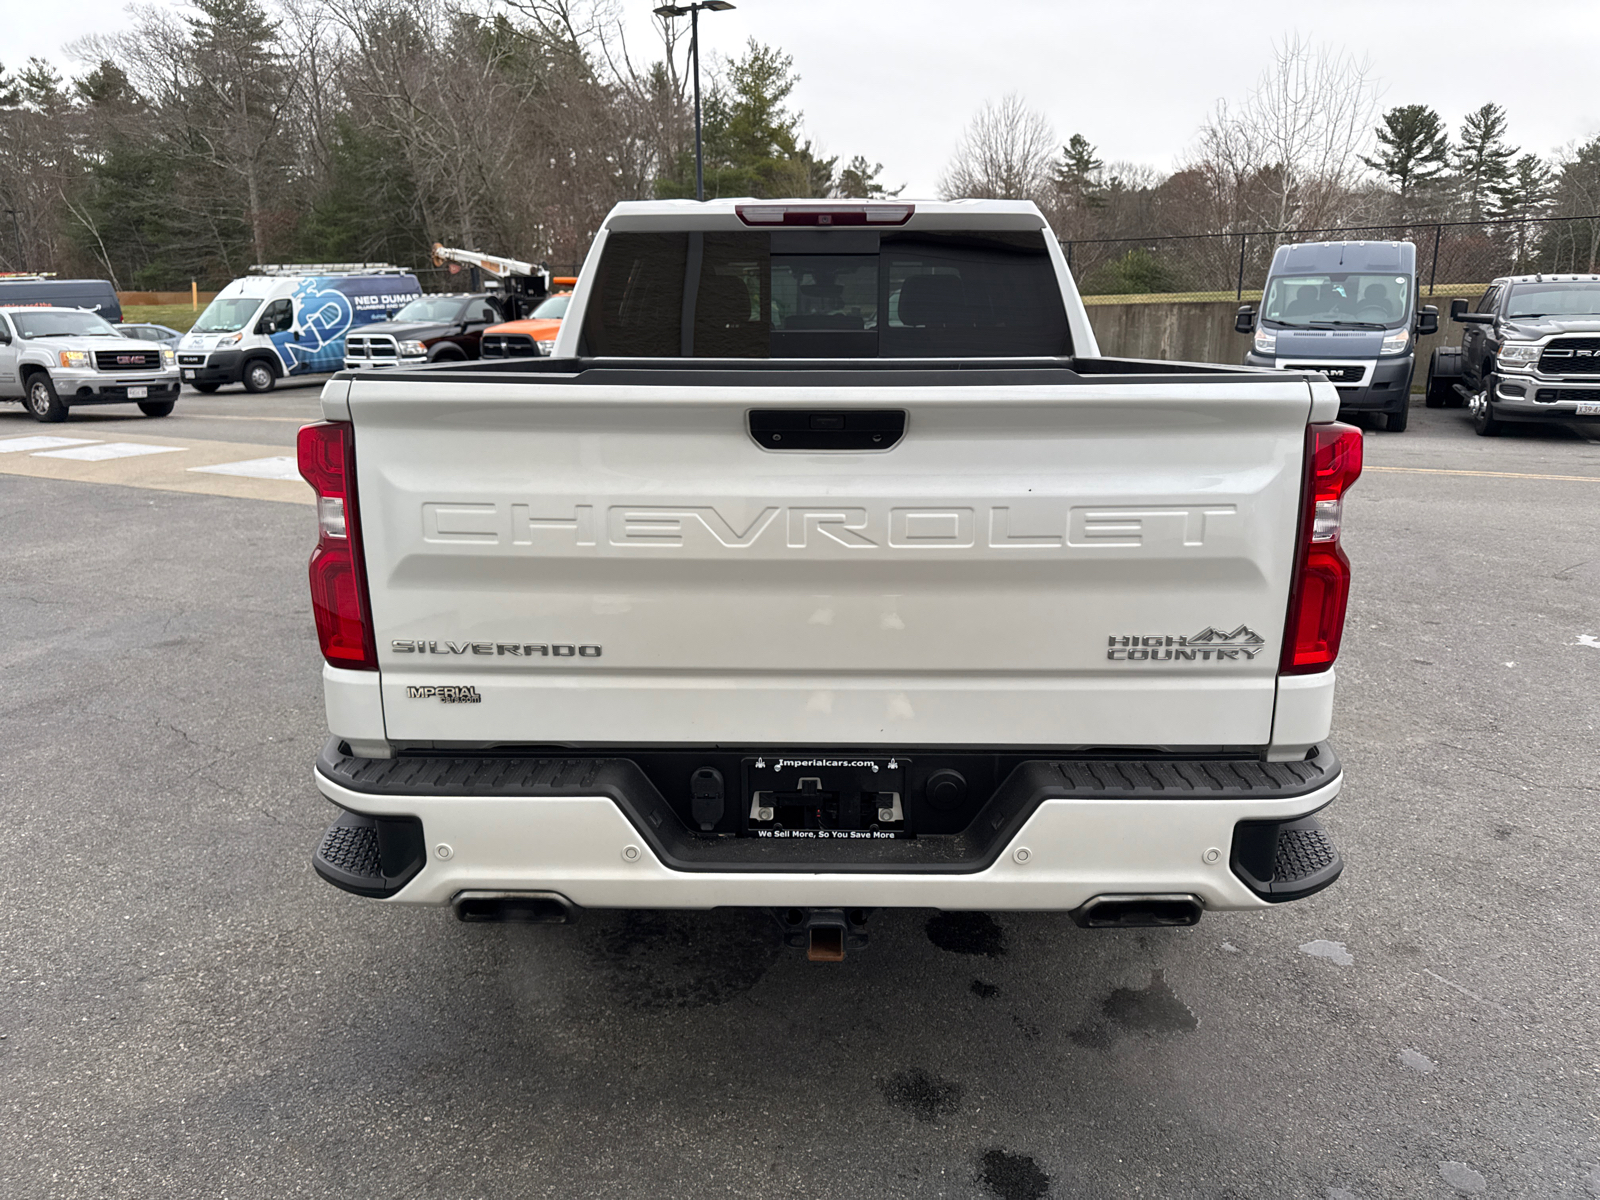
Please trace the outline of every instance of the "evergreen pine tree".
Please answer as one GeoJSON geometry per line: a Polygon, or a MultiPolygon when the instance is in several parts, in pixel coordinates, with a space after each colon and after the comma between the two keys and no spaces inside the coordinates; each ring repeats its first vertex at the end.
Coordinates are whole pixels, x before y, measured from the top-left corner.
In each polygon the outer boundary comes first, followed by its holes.
{"type": "Polygon", "coordinates": [[[1459,195],[1465,206],[1468,220],[1480,220],[1491,202],[1494,189],[1509,179],[1509,165],[1518,150],[1508,145],[1504,138],[1507,122],[1504,110],[1494,103],[1488,103],[1466,117],[1454,155],[1459,195]]]}
{"type": "Polygon", "coordinates": [[[1052,171],[1052,178],[1058,192],[1075,208],[1097,208],[1104,204],[1102,172],[1105,164],[1097,156],[1095,147],[1081,134],[1074,133],[1062,150],[1061,156],[1052,171]]]}
{"type": "Polygon", "coordinates": [[[1362,162],[1388,180],[1404,206],[1415,200],[1419,191],[1448,173],[1450,148],[1443,120],[1436,111],[1427,105],[1412,104],[1395,107],[1382,115],[1383,123],[1374,130],[1380,147],[1374,157],[1363,157],[1362,162]]]}

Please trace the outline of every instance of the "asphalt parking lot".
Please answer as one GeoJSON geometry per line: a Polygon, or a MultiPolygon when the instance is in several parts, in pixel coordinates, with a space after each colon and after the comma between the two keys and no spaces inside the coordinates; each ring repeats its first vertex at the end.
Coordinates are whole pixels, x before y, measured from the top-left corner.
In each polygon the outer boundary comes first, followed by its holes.
{"type": "Polygon", "coordinates": [[[312,875],[308,857],[333,813],[310,780],[326,727],[303,569],[314,536],[308,490],[290,481],[192,470],[289,454],[296,426],[317,416],[316,389],[185,398],[164,421],[101,408],[48,428],[0,407],[0,440],[58,433],[89,445],[173,443],[160,455],[62,461],[0,454],[0,660],[7,746],[0,759],[5,865],[0,884],[0,1193],[7,1197],[859,1197],[1580,1197],[1600,1197],[1600,815],[1600,444],[1559,428],[1477,439],[1464,411],[1416,410],[1409,433],[1368,435],[1368,471],[1348,501],[1346,543],[1357,568],[1334,731],[1347,785],[1325,820],[1350,864],[1340,884],[1307,901],[1264,913],[1210,915],[1192,930],[1084,932],[1057,915],[878,913],[871,946],[840,965],[809,965],[743,913],[590,914],[576,927],[460,926],[445,912],[388,908],[335,891],[312,875]]]}

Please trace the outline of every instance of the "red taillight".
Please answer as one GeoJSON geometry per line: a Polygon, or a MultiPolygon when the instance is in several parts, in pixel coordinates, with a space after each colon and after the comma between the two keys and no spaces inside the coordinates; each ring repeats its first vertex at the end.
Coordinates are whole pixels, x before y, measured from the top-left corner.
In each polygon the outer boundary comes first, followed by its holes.
{"type": "Polygon", "coordinates": [[[1308,428],[1302,510],[1280,668],[1283,674],[1307,674],[1327,669],[1338,657],[1351,577],[1350,564],[1340,545],[1343,495],[1361,474],[1363,443],[1361,431],[1343,423],[1316,424],[1308,428]]]}
{"type": "Polygon", "coordinates": [[[341,422],[319,422],[300,428],[298,439],[298,470],[317,493],[319,540],[309,562],[310,591],[321,650],[329,664],[341,668],[377,670],[377,662],[371,627],[356,505],[354,444],[351,425],[341,422]]]}
{"type": "Polygon", "coordinates": [[[914,204],[825,205],[750,204],[736,206],[736,212],[741,221],[748,225],[793,226],[829,226],[904,225],[916,211],[914,204]]]}

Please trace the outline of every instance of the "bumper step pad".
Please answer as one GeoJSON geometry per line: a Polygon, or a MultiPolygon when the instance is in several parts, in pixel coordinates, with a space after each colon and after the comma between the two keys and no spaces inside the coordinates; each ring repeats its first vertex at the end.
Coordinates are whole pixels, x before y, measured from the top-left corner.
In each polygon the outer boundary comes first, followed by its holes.
{"type": "Polygon", "coordinates": [[[413,817],[370,817],[346,811],[326,832],[313,857],[313,867],[324,880],[344,890],[367,897],[386,898],[395,894],[420,870],[426,859],[421,822],[413,817]]]}
{"type": "Polygon", "coordinates": [[[1242,822],[1236,827],[1231,865],[1235,874],[1256,894],[1271,902],[1302,899],[1334,883],[1343,870],[1343,860],[1318,820],[1310,816],[1287,822],[1242,822]]]}

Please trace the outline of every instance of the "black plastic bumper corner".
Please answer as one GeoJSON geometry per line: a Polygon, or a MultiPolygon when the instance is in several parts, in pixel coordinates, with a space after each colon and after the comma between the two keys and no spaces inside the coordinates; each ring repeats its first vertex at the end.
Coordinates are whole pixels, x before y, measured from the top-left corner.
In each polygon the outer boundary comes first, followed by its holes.
{"type": "Polygon", "coordinates": [[[343,890],[370,898],[386,898],[395,895],[419,872],[427,857],[421,821],[415,817],[373,817],[345,811],[326,832],[313,857],[313,868],[325,881],[343,890]]]}
{"type": "Polygon", "coordinates": [[[1246,821],[1236,825],[1232,849],[1231,866],[1236,876],[1261,898],[1274,903],[1303,899],[1331,885],[1342,874],[1343,859],[1314,815],[1286,821],[1246,821]]]}

